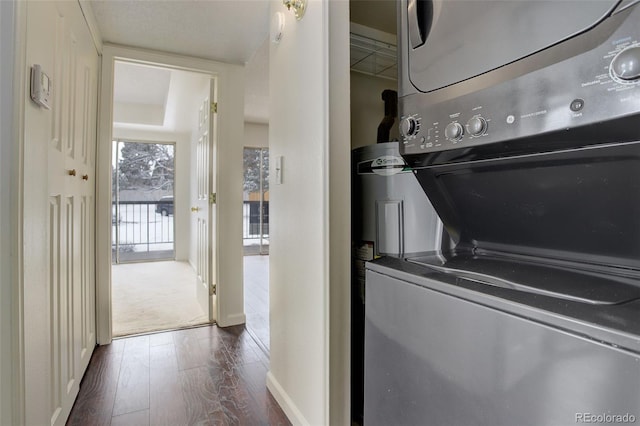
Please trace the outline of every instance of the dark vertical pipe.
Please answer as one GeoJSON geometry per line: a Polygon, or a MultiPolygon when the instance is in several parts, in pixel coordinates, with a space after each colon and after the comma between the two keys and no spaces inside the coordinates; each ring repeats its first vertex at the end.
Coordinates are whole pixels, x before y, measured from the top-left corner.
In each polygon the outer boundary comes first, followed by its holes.
{"type": "Polygon", "coordinates": [[[398,99],[396,91],[387,89],[382,92],[382,99],[384,102],[384,111],[385,115],[378,127],[377,132],[377,143],[384,143],[390,141],[390,131],[394,123],[398,113],[398,99]]]}

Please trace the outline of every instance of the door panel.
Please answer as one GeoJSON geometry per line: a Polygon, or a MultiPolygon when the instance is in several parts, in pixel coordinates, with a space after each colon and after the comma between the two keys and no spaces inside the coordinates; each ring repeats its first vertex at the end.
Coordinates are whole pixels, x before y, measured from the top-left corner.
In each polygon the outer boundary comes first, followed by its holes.
{"type": "Polygon", "coordinates": [[[25,106],[25,133],[24,196],[25,222],[23,230],[25,263],[24,278],[24,356],[25,384],[24,397],[26,424],[64,425],[79,390],[79,385],[95,346],[95,279],[94,272],[95,254],[94,189],[98,69],[99,59],[78,2],[27,2],[27,65],[39,64],[51,80],[52,88],[51,110],[41,108],[27,100],[25,106]]]}
{"type": "Polygon", "coordinates": [[[193,213],[193,223],[196,230],[196,252],[195,256],[197,277],[196,292],[198,300],[203,310],[209,313],[209,319],[212,323],[215,319],[215,296],[211,290],[216,283],[215,262],[216,257],[215,244],[215,231],[216,227],[215,214],[215,203],[211,197],[215,197],[215,114],[212,107],[212,99],[215,99],[215,82],[213,79],[203,95],[204,99],[200,105],[196,149],[196,195],[192,209],[193,213]]]}
{"type": "Polygon", "coordinates": [[[49,281],[50,301],[49,313],[50,313],[49,323],[51,324],[50,346],[51,378],[51,405],[49,413],[51,413],[51,424],[55,424],[57,418],[62,410],[61,383],[61,368],[60,368],[62,356],[61,333],[61,302],[62,284],[64,281],[62,263],[63,263],[61,247],[61,231],[62,224],[60,211],[61,209],[61,196],[52,196],[49,201],[49,216],[50,256],[49,269],[50,277],[49,281]]]}
{"type": "Polygon", "coordinates": [[[209,136],[210,106],[209,96],[207,95],[200,108],[197,150],[196,149],[197,163],[196,171],[197,177],[197,198],[195,208],[195,216],[197,223],[197,274],[198,278],[197,287],[197,296],[202,308],[204,312],[210,312],[208,299],[209,299],[209,288],[211,284],[209,272],[210,263],[209,260],[209,245],[208,232],[209,210],[208,193],[209,195],[209,136]]]}

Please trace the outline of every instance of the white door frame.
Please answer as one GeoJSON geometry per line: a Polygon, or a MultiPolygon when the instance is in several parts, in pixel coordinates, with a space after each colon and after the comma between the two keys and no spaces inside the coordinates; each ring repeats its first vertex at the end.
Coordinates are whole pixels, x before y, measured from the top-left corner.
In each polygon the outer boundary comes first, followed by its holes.
{"type": "Polygon", "coordinates": [[[0,66],[0,109],[2,113],[0,120],[0,167],[1,171],[0,192],[3,201],[0,207],[0,217],[4,226],[0,229],[0,321],[3,325],[0,331],[0,402],[0,424],[24,424],[26,416],[25,407],[24,325],[23,268],[23,195],[20,190],[23,186],[24,136],[25,94],[27,89],[26,38],[27,25],[26,2],[12,0],[0,3],[0,17],[2,21],[0,28],[0,52],[2,59],[0,66]]]}
{"type": "Polygon", "coordinates": [[[218,250],[216,258],[211,260],[217,264],[215,282],[217,286],[216,308],[218,325],[227,326],[244,323],[242,261],[242,194],[236,187],[242,184],[242,157],[244,94],[244,67],[240,66],[140,49],[105,44],[103,49],[102,78],[100,94],[97,160],[96,234],[96,282],[97,338],[98,344],[109,344],[112,339],[111,288],[111,155],[113,112],[113,92],[114,62],[118,60],[208,74],[217,81],[218,125],[216,129],[218,144],[218,158],[225,159],[214,166],[216,174],[225,178],[217,179],[218,209],[216,224],[218,243],[226,250],[218,250]]]}

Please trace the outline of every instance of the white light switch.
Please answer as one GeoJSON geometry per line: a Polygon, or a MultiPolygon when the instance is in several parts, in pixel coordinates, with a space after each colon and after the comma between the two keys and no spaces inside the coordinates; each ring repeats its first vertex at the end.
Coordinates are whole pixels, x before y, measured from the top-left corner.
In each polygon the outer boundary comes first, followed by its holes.
{"type": "Polygon", "coordinates": [[[283,156],[276,156],[275,159],[275,184],[282,184],[283,178],[283,156]]]}

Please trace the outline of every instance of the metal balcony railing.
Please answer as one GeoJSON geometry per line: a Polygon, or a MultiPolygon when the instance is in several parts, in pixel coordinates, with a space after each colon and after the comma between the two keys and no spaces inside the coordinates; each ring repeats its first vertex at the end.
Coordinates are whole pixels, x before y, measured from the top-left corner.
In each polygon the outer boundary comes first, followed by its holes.
{"type": "Polygon", "coordinates": [[[259,239],[260,237],[268,239],[269,235],[269,213],[268,202],[263,202],[262,224],[260,218],[260,203],[257,201],[245,201],[243,205],[243,239],[259,239]],[[262,233],[261,230],[261,225],[262,227],[262,233]]]}
{"type": "MultiPolygon", "coordinates": [[[[118,263],[137,261],[171,259],[175,257],[175,246],[173,204],[169,210],[166,204],[159,204],[154,201],[121,201],[112,203],[112,244],[113,262],[118,263]]],[[[269,245],[269,215],[268,202],[263,202],[261,219],[259,202],[251,201],[245,201],[243,205],[243,240],[245,246],[260,245],[269,245]]]]}
{"type": "Polygon", "coordinates": [[[166,204],[159,205],[156,201],[121,201],[112,205],[112,249],[114,262],[118,263],[132,261],[171,259],[175,258],[174,249],[174,228],[173,205],[168,210],[166,204]]]}

